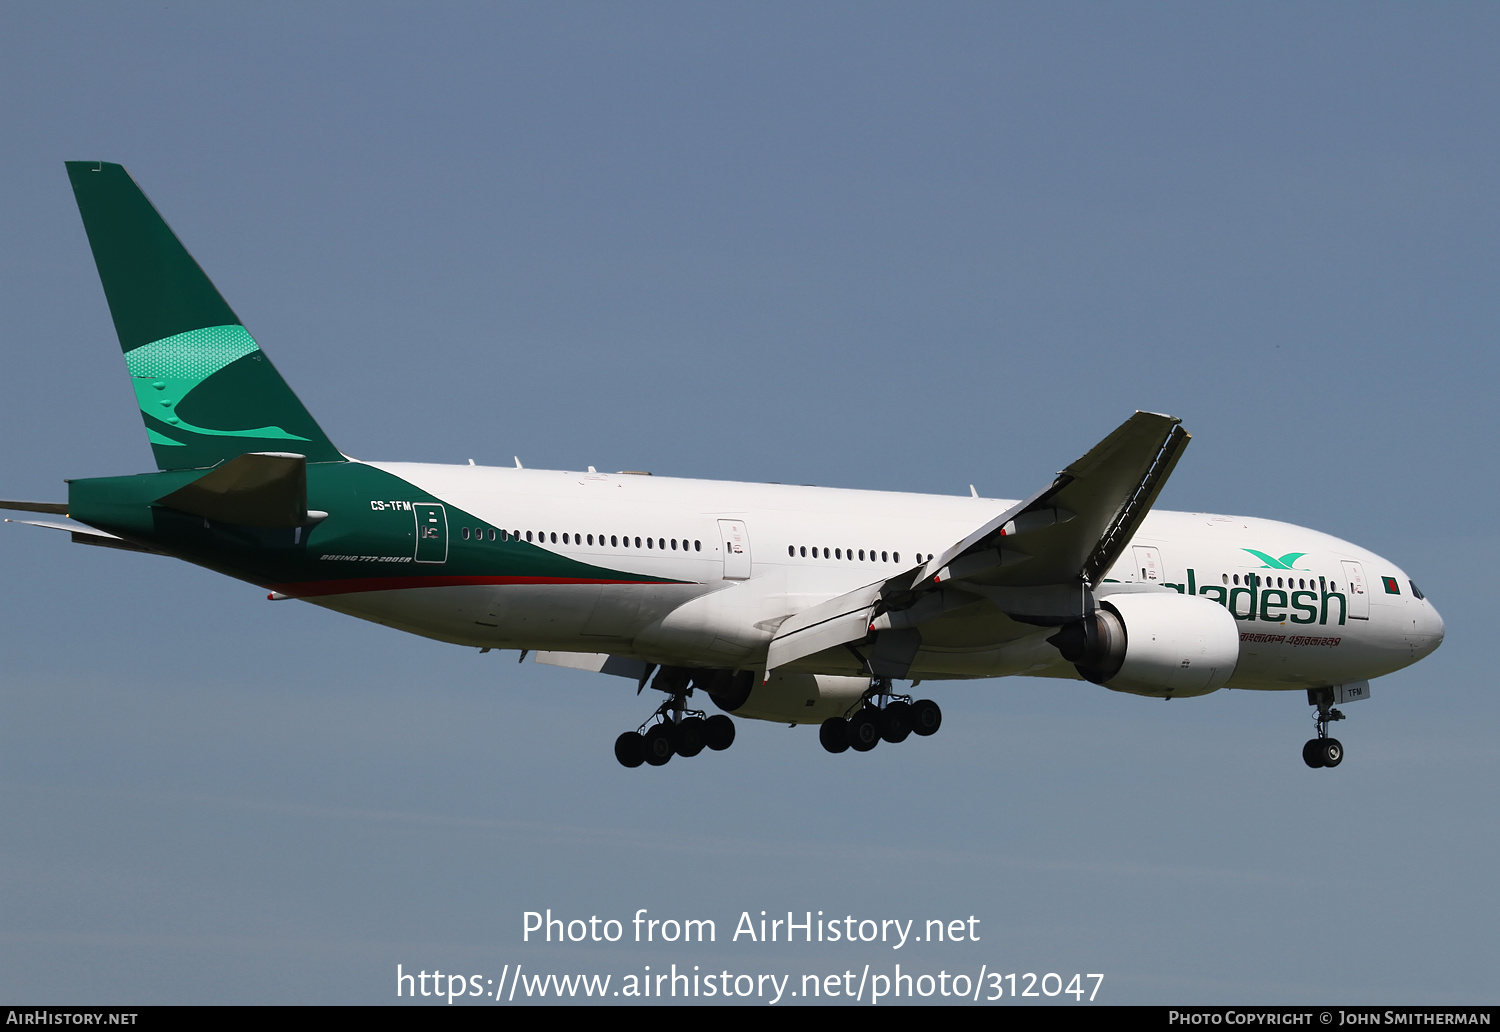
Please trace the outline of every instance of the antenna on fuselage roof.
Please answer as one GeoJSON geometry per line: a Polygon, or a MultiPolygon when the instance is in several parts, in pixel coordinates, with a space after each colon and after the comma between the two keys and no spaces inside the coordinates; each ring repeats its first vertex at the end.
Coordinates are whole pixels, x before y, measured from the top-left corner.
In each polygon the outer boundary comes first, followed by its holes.
{"type": "Polygon", "coordinates": [[[513,456],[515,464],[515,468],[520,469],[524,468],[518,456],[513,456]]]}
{"type": "Polygon", "coordinates": [[[976,490],[974,485],[970,484],[971,497],[975,498],[979,497],[976,490]]]}

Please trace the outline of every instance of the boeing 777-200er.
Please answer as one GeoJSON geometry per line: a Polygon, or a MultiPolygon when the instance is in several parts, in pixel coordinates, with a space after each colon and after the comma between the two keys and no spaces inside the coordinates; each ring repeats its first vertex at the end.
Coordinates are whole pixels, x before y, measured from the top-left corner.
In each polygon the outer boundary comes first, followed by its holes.
{"type": "Polygon", "coordinates": [[[70,522],[24,521],[71,531],[73,541],[172,556],[328,609],[461,646],[535,652],[537,661],[626,677],[665,694],[654,714],[615,741],[616,757],[628,768],[730,746],[735,723],[691,706],[698,692],[734,716],[820,726],[821,745],[834,754],[934,734],[942,720],[937,703],[900,693],[897,683],[1026,675],[1087,680],[1110,689],[1158,698],[1199,696],[1223,688],[1306,691],[1317,729],[1302,752],[1309,767],[1337,767],[1343,748],[1327,731],[1344,703],[1369,697],[1369,680],[1416,662],[1442,643],[1444,622],[1406,574],[1389,560],[1327,534],[1264,519],[1151,510],[1190,437],[1175,418],[1139,411],[1032,496],[1016,501],[675,479],[648,475],[359,461],[336,449],[126,171],[115,163],[66,164],[159,471],[70,481],[67,503],[0,501],[0,507],[68,517],[70,522]]]}

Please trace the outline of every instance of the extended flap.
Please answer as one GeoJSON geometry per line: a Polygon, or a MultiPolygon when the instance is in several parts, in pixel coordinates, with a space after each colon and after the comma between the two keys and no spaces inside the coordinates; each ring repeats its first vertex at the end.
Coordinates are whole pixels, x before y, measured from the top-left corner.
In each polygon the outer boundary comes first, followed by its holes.
{"type": "Polygon", "coordinates": [[[766,678],[770,671],[807,656],[847,642],[860,640],[867,635],[874,605],[888,582],[883,580],[875,582],[802,611],[783,622],[769,646],[766,664],[766,678]]]}

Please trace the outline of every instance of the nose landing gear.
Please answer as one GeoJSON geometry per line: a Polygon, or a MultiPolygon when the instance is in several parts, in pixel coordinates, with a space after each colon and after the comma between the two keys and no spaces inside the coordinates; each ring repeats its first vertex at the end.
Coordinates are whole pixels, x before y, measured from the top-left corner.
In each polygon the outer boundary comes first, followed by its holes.
{"type": "Polygon", "coordinates": [[[882,740],[895,744],[906,740],[909,735],[927,736],[937,732],[942,720],[941,710],[933,700],[912,700],[910,696],[893,694],[889,679],[877,678],[872,681],[856,709],[842,717],[832,717],[824,721],[819,732],[820,742],[829,753],[841,753],[851,749],[860,752],[870,751],[882,740]]]}
{"type": "Polygon", "coordinates": [[[1343,760],[1342,743],[1328,735],[1328,723],[1345,719],[1341,711],[1333,707],[1333,692],[1331,688],[1308,689],[1309,703],[1317,707],[1314,717],[1317,736],[1305,743],[1302,752],[1304,761],[1310,768],[1337,767],[1343,760]]]}

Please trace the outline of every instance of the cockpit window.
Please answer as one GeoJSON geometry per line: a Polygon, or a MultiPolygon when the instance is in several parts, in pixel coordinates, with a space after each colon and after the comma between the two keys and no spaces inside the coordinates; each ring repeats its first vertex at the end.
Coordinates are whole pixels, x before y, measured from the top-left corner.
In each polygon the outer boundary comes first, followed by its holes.
{"type": "Polygon", "coordinates": [[[1425,596],[1420,589],[1416,586],[1414,582],[1409,580],[1408,582],[1414,597],[1420,600],[1425,598],[1425,596]]]}

